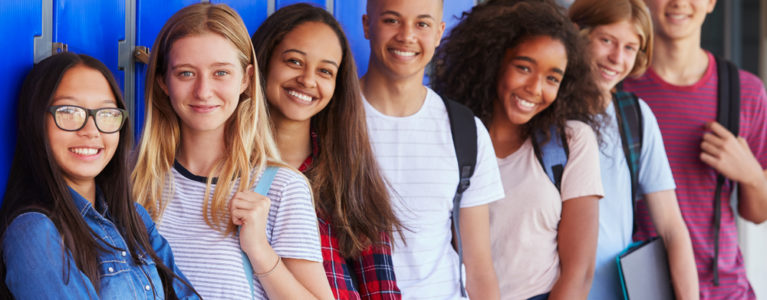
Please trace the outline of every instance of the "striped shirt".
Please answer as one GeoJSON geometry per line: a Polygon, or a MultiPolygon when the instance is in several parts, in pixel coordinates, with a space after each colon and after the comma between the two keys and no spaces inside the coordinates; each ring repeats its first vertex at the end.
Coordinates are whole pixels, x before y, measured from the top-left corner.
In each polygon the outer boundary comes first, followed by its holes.
{"type": "MultiPolygon", "coordinates": [[[[170,174],[173,186],[166,185],[163,197],[171,200],[158,223],[159,232],[167,239],[173,250],[177,265],[204,299],[252,299],[249,284],[245,272],[238,238],[233,235],[224,235],[206,224],[202,214],[203,197],[206,186],[206,178],[194,175],[176,162],[170,174]]],[[[268,193],[271,203],[266,229],[266,236],[274,251],[282,258],[301,259],[318,262],[322,261],[316,216],[308,184],[300,174],[285,168],[280,168],[276,174],[268,193]]],[[[253,276],[255,299],[268,299],[257,278],[253,276]]],[[[227,210],[225,218],[229,220],[229,214],[227,210]]],[[[213,184],[210,193],[215,189],[213,184]]],[[[236,184],[232,190],[238,189],[236,184]]]]}
{"type": "MultiPolygon", "coordinates": [[[[364,104],[371,144],[384,176],[390,184],[391,199],[395,213],[406,229],[404,233],[405,244],[400,238],[395,238],[392,255],[397,282],[404,299],[453,299],[460,298],[458,266],[458,257],[451,244],[451,212],[453,208],[452,200],[459,180],[459,171],[446,107],[438,94],[428,89],[425,101],[419,111],[412,115],[404,117],[392,117],[380,113],[365,100],[364,104]]],[[[484,205],[502,198],[504,194],[494,152],[487,130],[476,117],[478,144],[477,164],[469,187],[464,193],[460,208],[484,205]]]]}
{"type": "MultiPolygon", "coordinates": [[[[719,269],[720,283],[718,287],[713,285],[714,227],[713,221],[714,211],[713,201],[716,183],[716,172],[699,159],[705,122],[716,120],[718,79],[714,57],[709,53],[708,67],[703,77],[695,84],[688,86],[676,86],[666,82],[650,69],[639,79],[627,79],[624,83],[624,88],[637,94],[651,107],[657,118],[677,187],[677,196],[682,213],[690,233],[699,276],[702,299],[755,299],[754,293],[747,279],[742,256],[739,250],[735,214],[729,203],[731,186],[724,186],[721,198],[722,206],[719,259],[719,269]]],[[[741,96],[740,121],[740,136],[744,137],[763,169],[767,167],[767,100],[763,84],[756,76],[740,70],[741,96]]],[[[637,238],[644,239],[655,234],[646,204],[640,200],[637,213],[640,229],[637,238]]]]}

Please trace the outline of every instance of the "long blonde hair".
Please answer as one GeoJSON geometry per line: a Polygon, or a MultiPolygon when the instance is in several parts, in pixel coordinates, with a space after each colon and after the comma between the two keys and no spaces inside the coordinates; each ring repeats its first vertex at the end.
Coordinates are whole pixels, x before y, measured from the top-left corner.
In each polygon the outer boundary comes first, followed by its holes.
{"type": "MultiPolygon", "coordinates": [[[[256,66],[256,59],[247,29],[239,15],[226,4],[201,3],[188,6],[175,13],[164,25],[154,43],[147,72],[145,94],[145,119],[142,137],[139,144],[135,168],[131,176],[133,194],[137,202],[144,206],[155,220],[160,219],[170,199],[163,198],[163,190],[169,178],[169,172],[174,162],[180,140],[180,121],[171,105],[169,97],[160,87],[158,79],[165,76],[168,68],[168,56],[174,42],[186,36],[207,33],[215,33],[229,40],[237,48],[244,76],[249,76],[246,71],[249,65],[256,66]]],[[[279,155],[272,135],[257,70],[250,78],[249,87],[241,94],[237,108],[225,125],[225,156],[208,176],[202,211],[206,222],[212,228],[229,233],[233,232],[234,226],[227,220],[228,201],[234,185],[239,180],[239,191],[247,190],[254,182],[250,175],[260,173],[268,162],[279,162],[279,155]],[[209,197],[213,174],[218,174],[215,192],[209,197]]]]}

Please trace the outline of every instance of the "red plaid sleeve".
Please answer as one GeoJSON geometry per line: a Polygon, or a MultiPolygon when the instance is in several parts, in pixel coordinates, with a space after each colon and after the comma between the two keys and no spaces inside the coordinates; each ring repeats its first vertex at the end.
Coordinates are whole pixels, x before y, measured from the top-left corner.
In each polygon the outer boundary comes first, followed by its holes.
{"type": "Polygon", "coordinates": [[[386,235],[382,234],[382,243],[370,247],[361,253],[359,258],[347,260],[357,279],[359,294],[362,299],[401,299],[401,294],[397,285],[391,255],[391,245],[390,241],[386,235]]]}
{"type": "Polygon", "coordinates": [[[318,218],[319,229],[321,240],[321,244],[323,260],[323,266],[331,288],[333,295],[335,299],[360,299],[360,295],[357,291],[347,264],[338,250],[338,244],[337,240],[332,234],[332,229],[330,223],[326,222],[322,218],[318,218]]]}

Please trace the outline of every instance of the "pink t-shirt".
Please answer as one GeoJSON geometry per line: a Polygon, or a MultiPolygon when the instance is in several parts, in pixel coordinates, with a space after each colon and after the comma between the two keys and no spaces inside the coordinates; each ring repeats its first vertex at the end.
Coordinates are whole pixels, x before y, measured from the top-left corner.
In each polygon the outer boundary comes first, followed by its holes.
{"type": "Polygon", "coordinates": [[[492,256],[495,270],[499,280],[501,294],[503,299],[525,299],[550,291],[559,276],[559,258],[557,248],[558,225],[561,218],[562,202],[578,197],[595,195],[601,198],[603,194],[600,172],[597,141],[591,128],[582,122],[570,121],[567,123],[569,135],[569,157],[563,173],[561,195],[544,171],[534,153],[530,139],[526,140],[520,149],[506,157],[498,159],[505,195],[503,199],[490,204],[490,232],[492,256]]]}
{"type": "MultiPolygon", "coordinates": [[[[647,103],[656,115],[677,187],[677,196],[680,208],[690,234],[697,266],[702,299],[755,299],[754,293],[747,279],[742,256],[738,246],[737,231],[734,212],[729,204],[730,187],[726,185],[722,191],[722,206],[719,257],[718,263],[720,280],[720,286],[713,286],[714,231],[713,226],[714,207],[713,203],[716,181],[716,172],[699,159],[705,122],[716,120],[718,75],[713,56],[709,52],[708,67],[704,75],[697,83],[687,86],[677,86],[664,81],[651,68],[639,79],[627,79],[624,83],[624,89],[635,93],[647,103]]],[[[762,82],[756,76],[740,70],[741,97],[740,118],[740,136],[744,137],[763,169],[767,167],[767,99],[762,82]]],[[[639,223],[638,240],[656,235],[645,201],[638,201],[637,216],[639,223]]]]}

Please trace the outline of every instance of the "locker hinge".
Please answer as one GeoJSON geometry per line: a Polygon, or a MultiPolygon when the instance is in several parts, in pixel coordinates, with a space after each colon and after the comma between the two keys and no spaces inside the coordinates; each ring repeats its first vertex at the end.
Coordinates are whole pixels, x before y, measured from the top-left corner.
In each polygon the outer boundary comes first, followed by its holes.
{"type": "Polygon", "coordinates": [[[142,46],[136,46],[134,52],[134,57],[136,61],[144,64],[148,64],[149,62],[150,55],[150,51],[148,47],[142,46]]]}
{"type": "Polygon", "coordinates": [[[68,45],[64,43],[58,42],[53,42],[52,45],[52,53],[54,54],[68,51],[68,45]]]}

